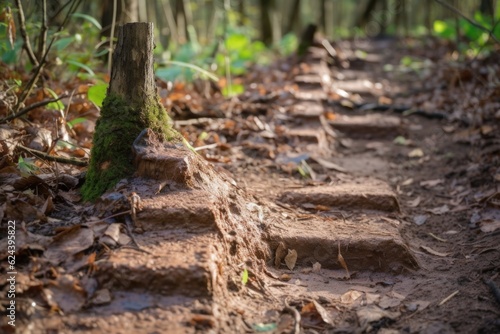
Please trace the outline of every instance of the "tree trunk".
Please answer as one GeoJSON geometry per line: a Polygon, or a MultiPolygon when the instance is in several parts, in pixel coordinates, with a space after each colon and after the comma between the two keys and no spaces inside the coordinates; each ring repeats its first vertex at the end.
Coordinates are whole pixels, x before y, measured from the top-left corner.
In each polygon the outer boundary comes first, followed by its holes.
{"type": "Polygon", "coordinates": [[[294,27],[300,30],[300,15],[299,17],[300,10],[300,0],[294,0],[292,6],[292,8],[290,14],[288,23],[284,32],[286,34],[291,32],[294,31],[294,27]]]}
{"type": "Polygon", "coordinates": [[[369,21],[370,17],[378,2],[378,0],[369,0],[366,6],[361,15],[358,19],[356,25],[357,27],[364,28],[369,21]]]}
{"type": "Polygon", "coordinates": [[[260,0],[259,4],[260,8],[261,20],[261,39],[266,45],[270,45],[273,39],[271,19],[271,14],[272,4],[273,0],[260,0]]]}
{"type": "MultiPolygon", "coordinates": [[[[138,0],[117,0],[116,19],[116,26],[131,22],[137,22],[139,19],[138,4],[138,0]]],[[[101,27],[102,25],[101,37],[109,37],[111,32],[111,27],[113,19],[113,0],[106,0],[101,2],[101,11],[102,9],[101,18],[101,27]]]]}
{"type": "Polygon", "coordinates": [[[481,0],[479,9],[481,13],[489,16],[492,17],[494,16],[494,4],[492,0],[481,0]]]}
{"type": "Polygon", "coordinates": [[[101,111],[101,115],[96,125],[90,164],[85,183],[82,189],[82,194],[85,200],[93,200],[112,187],[120,180],[131,175],[134,170],[132,158],[132,146],[134,141],[144,129],[149,128],[163,140],[174,140],[179,138],[177,132],[170,127],[168,115],[158,100],[156,89],[153,65],[153,56],[154,40],[152,23],[130,23],[119,27],[118,34],[118,41],[113,56],[113,62],[109,87],[101,111]]]}
{"type": "Polygon", "coordinates": [[[245,5],[244,1],[246,0],[239,0],[238,3],[238,25],[240,26],[244,26],[246,21],[246,16],[245,5]]]}

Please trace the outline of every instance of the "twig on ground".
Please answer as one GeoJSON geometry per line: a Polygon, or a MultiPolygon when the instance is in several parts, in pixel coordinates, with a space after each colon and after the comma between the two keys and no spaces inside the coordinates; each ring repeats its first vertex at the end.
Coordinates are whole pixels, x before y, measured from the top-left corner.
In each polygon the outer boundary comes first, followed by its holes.
{"type": "Polygon", "coordinates": [[[74,158],[68,158],[53,156],[47,153],[36,150],[26,147],[22,145],[17,145],[17,147],[39,158],[44,160],[62,163],[75,165],[84,167],[88,165],[88,161],[78,159],[74,158]]]}
{"type": "Polygon", "coordinates": [[[61,96],[55,99],[50,99],[41,101],[24,108],[18,112],[14,114],[1,119],[0,120],[0,124],[6,122],[24,115],[30,111],[39,107],[41,107],[51,103],[56,102],[68,96],[66,95],[61,95],[61,96]]]}
{"type": "Polygon", "coordinates": [[[447,297],[442,300],[438,305],[439,306],[441,306],[447,302],[451,299],[460,292],[458,291],[460,290],[457,290],[451,294],[447,297]]]}
{"type": "Polygon", "coordinates": [[[301,332],[300,329],[301,316],[299,312],[295,308],[290,306],[288,303],[287,299],[285,299],[284,304],[285,304],[284,311],[285,311],[291,314],[294,318],[294,327],[291,333],[295,334],[299,334],[301,332]]]}

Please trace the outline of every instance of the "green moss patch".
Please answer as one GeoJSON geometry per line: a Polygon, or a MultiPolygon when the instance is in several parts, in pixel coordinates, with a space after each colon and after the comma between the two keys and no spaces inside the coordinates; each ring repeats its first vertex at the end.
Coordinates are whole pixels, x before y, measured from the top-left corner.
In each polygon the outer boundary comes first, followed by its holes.
{"type": "Polygon", "coordinates": [[[171,141],[179,141],[180,135],[168,125],[170,121],[166,112],[157,100],[152,99],[148,101],[141,107],[130,106],[126,101],[116,96],[110,95],[103,102],[103,106],[101,110],[101,116],[97,122],[92,145],[90,165],[87,172],[86,179],[81,191],[84,200],[95,200],[107,190],[114,186],[120,180],[133,174],[134,170],[132,158],[132,144],[143,129],[150,128],[164,140],[171,141]]]}

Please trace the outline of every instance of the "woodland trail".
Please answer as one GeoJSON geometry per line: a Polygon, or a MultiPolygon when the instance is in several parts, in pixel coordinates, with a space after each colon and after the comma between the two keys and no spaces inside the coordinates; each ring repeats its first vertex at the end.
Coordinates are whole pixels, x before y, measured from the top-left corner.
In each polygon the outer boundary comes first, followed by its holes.
{"type": "MultiPolygon", "coordinates": [[[[376,111],[381,100],[411,91],[413,82],[406,77],[388,77],[381,64],[400,64],[395,39],[341,43],[346,53],[363,52],[364,56],[347,69],[327,64],[328,55],[323,48],[312,48],[301,64],[282,64],[280,71],[270,72],[263,83],[269,93],[256,97],[251,91],[222,118],[178,121],[179,130],[193,133],[214,130],[227,139],[203,157],[214,162],[215,169],[200,161],[187,159],[174,147],[160,154],[145,144],[141,175],[116,188],[136,191],[142,197],[142,209],[136,216],[145,233],[134,234],[138,247],[116,248],[89,266],[85,256],[78,262],[66,252],[71,242],[82,247],[105,237],[110,222],[89,222],[69,239],[49,242],[44,257],[49,262],[67,254],[73,261],[61,264],[52,287],[44,289],[61,313],[26,308],[23,333],[51,332],[94,333],[256,333],[492,333],[500,330],[500,305],[491,291],[498,283],[500,233],[483,228],[492,220],[498,222],[499,180],[492,183],[483,166],[498,168],[498,152],[486,146],[474,146],[439,112],[404,113],[397,107],[405,98],[393,98],[387,111],[376,111]],[[189,190],[176,181],[186,175],[196,185],[189,190]],[[154,181],[155,175],[173,170],[165,182],[154,181]],[[275,93],[274,86],[292,86],[275,93]]],[[[81,217],[99,212],[103,218],[121,210],[119,193],[113,193],[92,208],[87,207],[81,217]]],[[[37,286],[26,274],[25,290],[37,286]]]]}

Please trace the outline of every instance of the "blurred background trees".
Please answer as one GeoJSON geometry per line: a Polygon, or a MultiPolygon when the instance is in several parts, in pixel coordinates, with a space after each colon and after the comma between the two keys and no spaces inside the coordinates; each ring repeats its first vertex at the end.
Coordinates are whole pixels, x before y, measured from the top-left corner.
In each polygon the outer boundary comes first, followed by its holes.
{"type": "Polygon", "coordinates": [[[148,21],[154,23],[155,29],[157,63],[160,67],[157,72],[157,76],[169,80],[180,77],[189,79],[197,72],[190,68],[177,64],[172,67],[172,61],[192,64],[222,76],[228,69],[233,76],[243,73],[250,63],[267,63],[277,55],[288,55],[297,50],[299,37],[309,24],[317,25],[319,35],[329,40],[370,37],[391,36],[417,37],[424,36],[440,37],[455,43],[458,51],[472,55],[488,51],[488,45],[500,38],[500,6],[497,0],[462,1],[458,0],[219,0],[71,0],[67,1],[51,0],[32,1],[24,0],[2,1],[0,20],[0,45],[1,59],[5,64],[28,63],[26,43],[17,31],[22,32],[19,11],[20,4],[24,9],[25,30],[35,52],[44,48],[36,46],[44,38],[38,33],[46,25],[49,36],[57,37],[51,51],[57,53],[57,61],[76,71],[92,74],[94,69],[104,64],[114,36],[112,26],[135,21],[148,21]]]}

